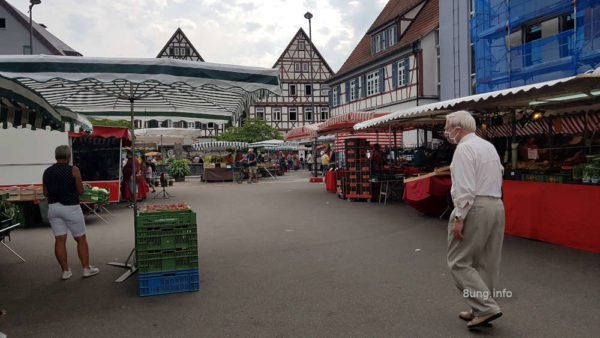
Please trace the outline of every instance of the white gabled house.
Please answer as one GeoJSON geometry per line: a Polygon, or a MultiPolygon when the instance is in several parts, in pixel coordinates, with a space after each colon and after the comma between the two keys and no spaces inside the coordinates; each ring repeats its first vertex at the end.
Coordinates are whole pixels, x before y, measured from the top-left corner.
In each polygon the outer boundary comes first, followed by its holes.
{"type": "Polygon", "coordinates": [[[323,121],[330,117],[329,98],[329,93],[324,83],[333,75],[333,71],[306,34],[303,29],[299,29],[272,68],[279,68],[283,95],[279,96],[270,96],[264,100],[260,100],[250,107],[248,117],[263,120],[273,127],[283,132],[304,125],[323,121]],[[312,100],[314,95],[314,111],[312,100]]]}
{"type": "Polygon", "coordinates": [[[439,58],[438,29],[439,25],[438,0],[390,0],[337,73],[326,82],[330,88],[330,107],[332,116],[353,112],[369,111],[388,112],[423,104],[439,101],[439,58]]]}

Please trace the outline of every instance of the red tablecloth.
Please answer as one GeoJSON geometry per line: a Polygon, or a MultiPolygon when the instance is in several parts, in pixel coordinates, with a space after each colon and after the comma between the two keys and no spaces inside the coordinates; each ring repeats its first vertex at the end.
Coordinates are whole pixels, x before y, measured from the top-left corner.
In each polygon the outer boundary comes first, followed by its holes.
{"type": "Polygon", "coordinates": [[[600,253],[600,186],[543,183],[516,181],[505,181],[503,189],[506,214],[506,234],[539,240],[573,248],[600,253]]]}
{"type": "Polygon", "coordinates": [[[338,178],[343,176],[343,172],[340,170],[334,171],[336,170],[331,170],[326,173],[325,178],[325,186],[327,191],[332,193],[336,193],[337,191],[336,183],[337,179],[338,178]]]}
{"type": "Polygon", "coordinates": [[[405,183],[403,199],[409,205],[424,214],[437,216],[441,215],[448,206],[448,204],[452,182],[450,176],[432,176],[430,177],[405,183]]]}

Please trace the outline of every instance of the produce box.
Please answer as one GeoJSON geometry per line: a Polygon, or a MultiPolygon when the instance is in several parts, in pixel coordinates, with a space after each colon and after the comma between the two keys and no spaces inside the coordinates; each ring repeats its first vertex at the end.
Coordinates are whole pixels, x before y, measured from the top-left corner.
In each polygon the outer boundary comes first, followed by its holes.
{"type": "Polygon", "coordinates": [[[198,256],[197,247],[192,249],[153,250],[148,250],[144,251],[136,248],[137,267],[141,273],[175,271],[181,270],[196,269],[198,268],[198,256]]]}
{"type": "Polygon", "coordinates": [[[176,204],[152,204],[144,206],[136,217],[137,224],[138,228],[146,228],[161,225],[196,225],[196,215],[185,203],[178,203],[176,204]]]}
{"type": "Polygon", "coordinates": [[[197,230],[195,224],[190,224],[188,225],[177,225],[173,226],[169,225],[163,225],[151,226],[146,228],[140,229],[136,232],[136,249],[141,252],[151,250],[185,249],[190,249],[197,248],[197,230]]]}
{"type": "Polygon", "coordinates": [[[192,269],[188,270],[153,273],[140,273],[138,279],[138,292],[139,296],[149,296],[166,294],[197,291],[200,289],[200,284],[199,269],[192,269]]]}

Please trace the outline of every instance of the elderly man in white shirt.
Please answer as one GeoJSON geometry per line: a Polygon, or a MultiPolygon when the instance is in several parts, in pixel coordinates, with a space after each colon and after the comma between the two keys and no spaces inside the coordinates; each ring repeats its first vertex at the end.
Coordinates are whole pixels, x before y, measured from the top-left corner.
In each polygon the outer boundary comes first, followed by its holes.
{"type": "Polygon", "coordinates": [[[500,308],[494,299],[498,292],[495,288],[498,282],[504,233],[505,215],[502,198],[502,184],[503,168],[496,150],[492,144],[475,135],[476,122],[468,111],[458,111],[446,116],[445,134],[448,141],[457,145],[451,164],[452,185],[451,194],[455,207],[451,215],[448,232],[448,264],[457,287],[470,307],[468,311],[460,312],[459,317],[468,322],[468,328],[486,325],[502,315],[500,308]]]}

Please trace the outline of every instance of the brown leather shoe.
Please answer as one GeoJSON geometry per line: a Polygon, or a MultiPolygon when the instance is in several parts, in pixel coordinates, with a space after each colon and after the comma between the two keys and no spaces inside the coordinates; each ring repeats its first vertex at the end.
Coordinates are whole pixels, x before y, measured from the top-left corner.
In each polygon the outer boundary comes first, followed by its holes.
{"type": "Polygon", "coordinates": [[[473,310],[469,310],[467,311],[463,311],[459,313],[459,318],[468,322],[474,319],[475,315],[474,316],[473,310]]]}
{"type": "Polygon", "coordinates": [[[467,325],[469,329],[482,326],[486,326],[492,321],[502,316],[502,312],[498,312],[496,313],[489,314],[487,315],[475,316],[472,320],[467,323],[467,325]]]}

